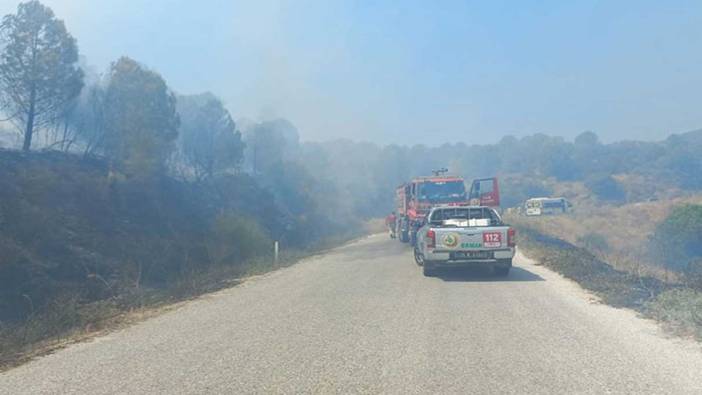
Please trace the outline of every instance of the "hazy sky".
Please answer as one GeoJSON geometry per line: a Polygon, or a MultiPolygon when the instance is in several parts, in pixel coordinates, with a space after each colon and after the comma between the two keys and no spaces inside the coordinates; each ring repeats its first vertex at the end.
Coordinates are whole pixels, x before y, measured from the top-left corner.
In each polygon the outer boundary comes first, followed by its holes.
{"type": "MultiPolygon", "coordinates": [[[[300,130],[304,140],[325,140],[338,137],[392,143],[494,142],[507,133],[519,136],[539,132],[572,137],[584,130],[594,130],[606,141],[625,139],[660,139],[670,133],[702,128],[702,1],[366,1],[298,0],[292,1],[168,0],[44,0],[68,26],[89,63],[102,71],[120,55],[128,55],[161,73],[173,89],[183,94],[210,90],[224,100],[235,118],[288,117],[300,130]]],[[[15,11],[17,0],[0,0],[0,14],[15,11]]]]}

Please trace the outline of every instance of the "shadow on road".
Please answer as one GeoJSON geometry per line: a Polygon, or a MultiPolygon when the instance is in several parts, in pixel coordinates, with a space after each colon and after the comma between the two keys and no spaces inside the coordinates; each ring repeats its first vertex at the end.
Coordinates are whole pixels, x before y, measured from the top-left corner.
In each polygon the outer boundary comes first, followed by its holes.
{"type": "Polygon", "coordinates": [[[443,268],[437,271],[435,277],[448,282],[522,282],[545,281],[542,277],[523,268],[519,267],[512,267],[508,276],[504,277],[496,276],[490,268],[482,267],[477,267],[473,268],[443,268]]]}

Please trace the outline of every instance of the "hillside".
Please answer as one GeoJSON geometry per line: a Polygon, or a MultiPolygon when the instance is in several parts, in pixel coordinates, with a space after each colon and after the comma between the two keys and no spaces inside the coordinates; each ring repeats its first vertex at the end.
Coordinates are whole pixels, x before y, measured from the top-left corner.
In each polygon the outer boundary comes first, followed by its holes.
{"type": "MultiPolygon", "coordinates": [[[[110,179],[105,162],[61,153],[24,153],[0,150],[0,310],[0,322],[5,326],[44,314],[49,314],[67,300],[77,305],[153,290],[172,288],[178,282],[222,265],[235,266],[270,253],[270,235],[282,226],[283,215],[274,203],[273,197],[247,176],[227,176],[209,184],[189,184],[164,176],[146,180],[110,179]]],[[[50,326],[57,333],[73,323],[69,320],[62,325],[50,326]]]]}

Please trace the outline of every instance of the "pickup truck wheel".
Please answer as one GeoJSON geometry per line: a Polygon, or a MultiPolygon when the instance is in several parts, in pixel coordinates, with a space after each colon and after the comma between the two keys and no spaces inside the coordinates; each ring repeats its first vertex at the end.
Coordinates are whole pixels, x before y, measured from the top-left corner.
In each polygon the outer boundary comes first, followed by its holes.
{"type": "Polygon", "coordinates": [[[424,262],[424,258],[422,254],[420,253],[416,247],[414,249],[414,257],[415,261],[419,266],[423,266],[424,262]]]}

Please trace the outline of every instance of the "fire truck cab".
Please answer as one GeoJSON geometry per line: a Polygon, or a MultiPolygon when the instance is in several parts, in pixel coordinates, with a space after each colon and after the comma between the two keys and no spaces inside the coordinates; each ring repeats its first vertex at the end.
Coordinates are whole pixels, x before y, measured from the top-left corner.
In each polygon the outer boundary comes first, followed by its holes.
{"type": "Polygon", "coordinates": [[[446,175],[447,169],[441,169],[433,172],[434,176],[418,177],[396,188],[396,204],[397,220],[395,228],[400,241],[414,243],[417,229],[421,226],[425,217],[433,207],[444,205],[467,205],[471,204],[499,208],[499,190],[496,178],[477,179],[472,182],[470,192],[466,191],[465,181],[462,177],[446,175]]]}

